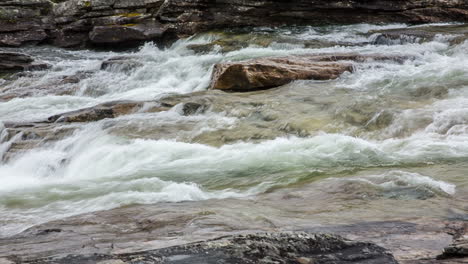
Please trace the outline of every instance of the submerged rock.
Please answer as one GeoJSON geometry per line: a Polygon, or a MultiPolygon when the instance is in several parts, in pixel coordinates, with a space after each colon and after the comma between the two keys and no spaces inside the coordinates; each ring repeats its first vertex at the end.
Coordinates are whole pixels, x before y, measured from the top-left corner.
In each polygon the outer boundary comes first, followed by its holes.
{"type": "MultiPolygon", "coordinates": [[[[55,78],[51,80],[46,83],[36,84],[32,83],[29,85],[19,86],[11,85],[7,85],[3,87],[0,87],[0,101],[8,101],[16,98],[35,97],[50,95],[70,95],[75,93],[80,88],[78,84],[82,81],[90,77],[94,73],[91,71],[79,71],[74,74],[70,75],[65,75],[55,78]]],[[[16,78],[23,77],[31,74],[29,73],[19,73],[13,74],[8,78],[9,81],[16,78]]],[[[27,76],[30,78],[33,76],[27,76]]]]}
{"type": "MultiPolygon", "coordinates": [[[[107,118],[114,118],[123,115],[134,113],[141,109],[145,106],[145,102],[127,101],[117,101],[105,103],[92,107],[69,112],[52,116],[48,118],[48,122],[89,122],[101,120],[107,118]]],[[[145,112],[156,112],[168,110],[171,106],[158,104],[151,107],[145,110],[145,112]]]]}
{"type": "Polygon", "coordinates": [[[101,70],[115,69],[124,72],[132,70],[139,67],[143,66],[143,63],[140,62],[131,57],[127,56],[118,56],[109,59],[102,62],[101,66],[101,70]]]}
{"type": "Polygon", "coordinates": [[[412,43],[421,43],[435,40],[437,38],[445,38],[452,44],[457,44],[462,42],[468,38],[468,26],[464,24],[462,25],[431,26],[420,26],[416,27],[371,31],[370,34],[373,34],[373,44],[382,45],[390,45],[412,43]]]}
{"type": "Polygon", "coordinates": [[[0,46],[6,46],[15,47],[27,44],[36,44],[45,41],[48,37],[47,32],[53,25],[51,19],[48,15],[54,4],[48,0],[8,0],[0,2],[0,46]]]}

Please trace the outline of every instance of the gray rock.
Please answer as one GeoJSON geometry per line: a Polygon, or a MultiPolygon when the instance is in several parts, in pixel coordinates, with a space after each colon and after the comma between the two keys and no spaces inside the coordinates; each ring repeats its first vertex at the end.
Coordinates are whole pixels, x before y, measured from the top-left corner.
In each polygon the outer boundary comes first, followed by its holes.
{"type": "Polygon", "coordinates": [[[139,42],[144,41],[155,40],[161,37],[165,30],[161,24],[157,23],[147,23],[149,24],[123,25],[99,26],[94,27],[92,31],[89,34],[89,38],[92,44],[98,44],[116,44],[114,43],[125,44],[139,42]]]}
{"type": "Polygon", "coordinates": [[[196,243],[143,252],[111,255],[71,255],[60,258],[48,258],[29,261],[27,263],[135,263],[211,264],[218,263],[243,263],[248,264],[265,263],[275,263],[279,264],[296,263],[347,264],[351,263],[370,264],[394,264],[398,262],[383,248],[371,243],[350,241],[335,235],[299,233],[264,233],[260,234],[243,235],[227,237],[196,243]]]}
{"type": "Polygon", "coordinates": [[[34,62],[34,58],[28,55],[20,53],[6,52],[0,52],[0,73],[7,73],[25,71],[39,70],[48,69],[49,65],[42,63],[38,63],[34,62]]]}

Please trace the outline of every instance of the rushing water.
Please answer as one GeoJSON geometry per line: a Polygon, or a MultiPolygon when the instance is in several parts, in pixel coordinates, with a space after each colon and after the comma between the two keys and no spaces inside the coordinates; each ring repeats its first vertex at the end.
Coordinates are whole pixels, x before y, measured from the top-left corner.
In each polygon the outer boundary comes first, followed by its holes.
{"type": "MultiPolygon", "coordinates": [[[[72,133],[30,149],[26,148],[0,163],[0,236],[11,235],[35,224],[76,214],[114,208],[125,205],[212,199],[253,197],[279,189],[296,188],[315,181],[325,185],[333,181],[335,186],[357,184],[362,192],[379,193],[371,199],[382,201],[379,206],[386,207],[385,201],[439,199],[454,206],[457,213],[467,214],[463,204],[468,192],[467,162],[468,156],[468,41],[451,45],[452,36],[439,36],[430,41],[420,42],[414,39],[381,45],[371,44],[377,36],[369,31],[407,27],[403,25],[355,25],[342,27],[259,29],[247,35],[252,44],[223,52],[220,46],[203,53],[195,53],[191,47],[208,43],[220,37],[220,33],[206,34],[179,41],[165,50],[150,43],[132,52],[71,51],[48,47],[23,48],[26,52],[52,65],[52,69],[27,74],[15,80],[0,82],[2,92],[29,90],[34,91],[25,96],[0,103],[0,121],[21,122],[40,120],[56,114],[117,100],[157,100],[172,94],[184,94],[207,90],[214,63],[261,57],[298,54],[356,52],[363,54],[405,55],[413,58],[402,64],[391,62],[368,62],[357,65],[354,74],[345,74],[336,81],[300,81],[272,90],[243,95],[216,95],[213,107],[205,113],[191,116],[183,116],[177,108],[158,113],[139,113],[91,123],[61,125],[73,129],[72,133]],[[136,59],[141,65],[131,69],[99,69],[103,60],[122,55],[136,59]],[[57,90],[70,91],[65,94],[49,95],[44,87],[52,87],[57,90]],[[78,76],[79,82],[60,82],[65,76],[78,76]]],[[[22,136],[8,137],[7,131],[0,122],[0,157],[6,155],[8,150],[22,136]]],[[[346,188],[338,191],[345,196],[339,203],[347,204],[346,188]]],[[[444,214],[434,211],[436,217],[444,214]]]]}

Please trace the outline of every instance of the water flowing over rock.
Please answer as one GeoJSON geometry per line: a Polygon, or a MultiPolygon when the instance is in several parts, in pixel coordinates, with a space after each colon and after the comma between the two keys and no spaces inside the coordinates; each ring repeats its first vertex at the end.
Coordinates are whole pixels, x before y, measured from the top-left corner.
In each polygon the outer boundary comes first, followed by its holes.
{"type": "Polygon", "coordinates": [[[301,24],[313,24],[318,25],[344,23],[370,23],[393,22],[421,23],[451,21],[468,21],[467,1],[426,0],[394,1],[387,0],[373,1],[308,1],[298,0],[290,1],[268,0],[231,1],[179,0],[148,0],[144,1],[112,0],[101,1],[71,0],[54,3],[48,0],[12,0],[0,2],[0,46],[20,46],[25,44],[50,43],[63,47],[78,47],[88,45],[109,47],[116,43],[134,45],[143,41],[151,41],[166,42],[178,37],[212,29],[237,26],[271,26],[301,24]]]}
{"type": "Polygon", "coordinates": [[[389,29],[377,31],[371,31],[370,34],[373,34],[374,37],[373,44],[382,45],[390,45],[410,43],[420,43],[432,41],[438,37],[444,37],[450,40],[450,44],[456,44],[461,43],[468,38],[468,27],[465,23],[461,25],[450,25],[427,27],[429,26],[422,26],[414,28],[398,29],[389,29]]]}

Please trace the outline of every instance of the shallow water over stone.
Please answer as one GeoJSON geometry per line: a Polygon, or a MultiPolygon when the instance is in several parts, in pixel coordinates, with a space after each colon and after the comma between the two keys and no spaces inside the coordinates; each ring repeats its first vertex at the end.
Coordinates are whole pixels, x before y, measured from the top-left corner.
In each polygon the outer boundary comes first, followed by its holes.
{"type": "Polygon", "coordinates": [[[17,74],[0,81],[1,158],[0,173],[0,236],[13,235],[33,225],[74,215],[140,204],[161,204],[163,210],[174,210],[181,220],[178,241],[190,241],[208,234],[216,235],[249,230],[302,230],[324,224],[347,224],[363,221],[400,220],[420,218],[467,219],[468,180],[466,176],[468,153],[468,43],[463,40],[452,41],[455,29],[446,31],[446,27],[464,28],[457,25],[444,25],[439,36],[423,41],[375,42],[380,31],[418,29],[396,24],[392,25],[359,25],[332,27],[256,28],[253,33],[237,32],[213,32],[182,40],[165,50],[148,43],[138,50],[123,52],[75,51],[46,47],[24,48],[23,51],[51,65],[49,70],[17,74]],[[244,93],[228,93],[208,89],[214,63],[273,56],[350,53],[408,57],[402,62],[369,60],[353,64],[354,71],[331,81],[298,81],[273,89],[244,93]],[[117,115],[92,122],[44,122],[52,116],[117,100],[140,102],[136,111],[119,108],[117,115]],[[117,56],[120,62],[101,68],[102,62],[117,56]],[[190,207],[201,212],[190,224],[185,223],[195,214],[190,207]],[[185,107],[189,103],[196,106],[191,110],[185,107]]]}

